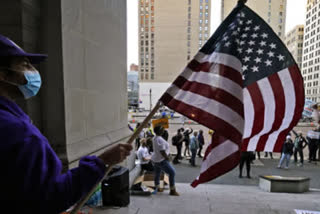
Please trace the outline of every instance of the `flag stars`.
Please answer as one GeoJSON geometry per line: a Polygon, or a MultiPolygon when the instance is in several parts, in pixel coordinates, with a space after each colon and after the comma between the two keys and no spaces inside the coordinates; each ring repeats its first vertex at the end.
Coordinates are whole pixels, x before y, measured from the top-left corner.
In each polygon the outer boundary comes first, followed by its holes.
{"type": "Polygon", "coordinates": [[[251,46],[255,45],[255,42],[251,40],[251,42],[250,40],[248,44],[251,46]]]}
{"type": "Polygon", "coordinates": [[[250,36],[254,39],[258,37],[258,35],[259,34],[255,33],[250,36]]]}
{"type": "Polygon", "coordinates": [[[270,51],[266,54],[270,57],[274,57],[274,52],[270,51]]]}
{"type": "Polygon", "coordinates": [[[240,40],[239,39],[235,39],[235,42],[238,44],[240,44],[240,40]]]}
{"type": "Polygon", "coordinates": [[[261,62],[261,58],[258,57],[253,60],[257,63],[257,64],[261,62]]]}
{"type": "Polygon", "coordinates": [[[264,54],[263,53],[264,51],[262,49],[258,49],[257,51],[258,55],[264,54]]]}
{"type": "Polygon", "coordinates": [[[241,17],[244,18],[245,17],[245,13],[241,12],[241,17]]]}
{"type": "Polygon", "coordinates": [[[243,50],[242,48],[238,48],[237,50],[240,54],[241,52],[242,54],[243,50]]]}
{"type": "Polygon", "coordinates": [[[266,42],[265,41],[261,41],[259,44],[261,45],[259,46],[263,46],[261,47],[266,46],[266,42]]]}
{"type": "Polygon", "coordinates": [[[250,30],[250,27],[247,27],[243,30],[248,31],[250,30]]]}
{"type": "Polygon", "coordinates": [[[221,40],[226,41],[227,41],[229,37],[228,36],[223,36],[225,37],[221,40]]]}
{"type": "Polygon", "coordinates": [[[253,49],[251,48],[249,48],[245,51],[249,54],[253,52],[253,49]]]}
{"type": "Polygon", "coordinates": [[[271,49],[275,49],[276,48],[276,44],[272,43],[269,45],[271,49]]]}
{"type": "Polygon", "coordinates": [[[279,60],[280,61],[284,61],[284,56],[280,54],[280,55],[277,56],[279,60]]]}
{"type": "Polygon", "coordinates": [[[243,64],[242,69],[243,72],[248,70],[248,65],[244,65],[243,64]]]}
{"type": "Polygon", "coordinates": [[[241,46],[245,44],[245,42],[244,41],[240,41],[240,44],[239,45],[241,46]]]}
{"type": "Polygon", "coordinates": [[[268,34],[264,33],[260,36],[265,39],[268,38],[268,34]]]}
{"type": "Polygon", "coordinates": [[[247,56],[242,60],[246,62],[250,61],[250,58],[251,57],[247,56]]]}
{"type": "Polygon", "coordinates": [[[231,44],[229,41],[224,44],[225,47],[229,47],[231,44]]]}
{"type": "Polygon", "coordinates": [[[247,38],[248,35],[245,33],[241,35],[241,38],[247,38]]]}
{"type": "Polygon", "coordinates": [[[268,60],[265,61],[266,66],[271,66],[272,65],[272,61],[268,60]]]}
{"type": "Polygon", "coordinates": [[[232,34],[233,35],[237,35],[240,34],[236,31],[233,31],[232,34]]]}
{"type": "Polygon", "coordinates": [[[246,23],[247,25],[252,24],[252,20],[248,20],[246,23]]]}
{"type": "Polygon", "coordinates": [[[258,72],[259,71],[258,66],[253,66],[252,69],[253,72],[258,72]]]}
{"type": "Polygon", "coordinates": [[[260,26],[259,25],[254,27],[254,31],[256,31],[260,30],[260,26]]]}

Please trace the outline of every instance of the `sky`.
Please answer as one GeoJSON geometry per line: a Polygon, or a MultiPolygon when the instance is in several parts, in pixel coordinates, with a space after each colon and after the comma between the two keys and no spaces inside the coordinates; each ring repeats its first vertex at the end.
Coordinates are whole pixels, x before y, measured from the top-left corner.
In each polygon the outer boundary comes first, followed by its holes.
{"type": "MultiPolygon", "coordinates": [[[[127,0],[127,60],[128,70],[131,63],[138,64],[138,0],[127,0]]],[[[290,31],[294,27],[300,24],[304,24],[305,20],[305,12],[306,8],[307,0],[287,0],[287,7],[286,28],[286,32],[290,31]]],[[[220,23],[220,12],[219,8],[214,5],[220,5],[222,0],[212,0],[212,6],[211,15],[212,13],[211,22],[211,34],[213,33],[220,23]]]]}

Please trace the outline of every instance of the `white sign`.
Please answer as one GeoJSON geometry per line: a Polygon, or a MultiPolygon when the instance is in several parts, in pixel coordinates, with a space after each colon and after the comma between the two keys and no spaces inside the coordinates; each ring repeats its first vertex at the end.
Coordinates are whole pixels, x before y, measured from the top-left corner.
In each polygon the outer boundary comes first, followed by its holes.
{"type": "Polygon", "coordinates": [[[313,211],[303,210],[299,210],[295,209],[294,212],[295,210],[296,214],[320,214],[320,212],[318,211],[313,211]]]}
{"type": "Polygon", "coordinates": [[[311,130],[309,130],[307,134],[307,138],[308,137],[311,139],[320,139],[320,132],[315,131],[311,130]]]}

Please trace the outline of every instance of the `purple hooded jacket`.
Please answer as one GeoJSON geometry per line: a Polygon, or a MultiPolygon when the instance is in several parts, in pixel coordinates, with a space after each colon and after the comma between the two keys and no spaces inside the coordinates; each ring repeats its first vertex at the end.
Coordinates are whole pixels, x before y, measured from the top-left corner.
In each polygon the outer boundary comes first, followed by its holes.
{"type": "Polygon", "coordinates": [[[10,213],[59,213],[65,210],[74,204],[85,194],[104,176],[105,170],[105,166],[101,160],[94,156],[88,156],[84,157],[80,160],[79,167],[72,169],[62,174],[62,165],[60,160],[50,146],[47,140],[34,125],[32,125],[28,116],[13,102],[5,98],[0,96],[0,192],[0,207],[9,207],[10,213]]]}

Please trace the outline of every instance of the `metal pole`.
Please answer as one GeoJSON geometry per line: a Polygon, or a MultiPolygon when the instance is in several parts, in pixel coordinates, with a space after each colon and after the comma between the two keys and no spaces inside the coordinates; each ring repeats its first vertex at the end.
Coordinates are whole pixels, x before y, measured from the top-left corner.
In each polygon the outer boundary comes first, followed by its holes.
{"type": "Polygon", "coordinates": [[[150,88],[149,92],[150,106],[150,112],[152,108],[152,89],[150,88]]]}
{"type": "MultiPolygon", "coordinates": [[[[95,184],[93,188],[80,200],[72,210],[70,213],[71,214],[77,214],[78,212],[81,208],[88,200],[90,197],[94,192],[101,181],[101,180],[109,174],[112,169],[114,165],[110,165],[107,169],[103,178],[95,184]]],[[[132,144],[132,143],[142,130],[152,118],[153,116],[158,110],[161,106],[161,103],[158,101],[156,105],[142,123],[131,136],[128,140],[127,142],[128,144],[132,144]]]]}

